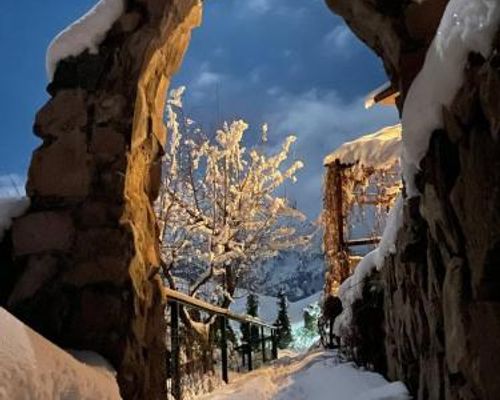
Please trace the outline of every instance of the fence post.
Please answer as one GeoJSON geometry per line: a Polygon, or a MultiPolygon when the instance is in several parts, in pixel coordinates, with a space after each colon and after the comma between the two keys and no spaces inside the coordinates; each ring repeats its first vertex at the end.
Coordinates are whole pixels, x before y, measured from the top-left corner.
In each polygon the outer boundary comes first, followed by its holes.
{"type": "Polygon", "coordinates": [[[277,339],[276,333],[274,329],[273,328],[271,338],[272,336],[272,355],[273,359],[277,359],[278,358],[277,339]]]}
{"type": "Polygon", "coordinates": [[[172,394],[176,400],[181,400],[182,398],[181,382],[180,359],[180,345],[179,322],[179,304],[176,302],[170,302],[171,310],[171,354],[172,376],[172,394]]]}
{"type": "Polygon", "coordinates": [[[330,349],[333,349],[334,347],[334,342],[333,344],[334,338],[333,330],[334,322],[334,318],[330,318],[329,321],[329,345],[330,349]]]}
{"type": "Polygon", "coordinates": [[[220,316],[221,340],[221,347],[222,369],[222,378],[227,385],[228,382],[228,363],[227,340],[227,335],[226,331],[227,323],[226,318],[222,316],[221,318],[220,316]]]}
{"type": "Polygon", "coordinates": [[[262,362],[265,363],[266,361],[266,342],[264,328],[262,325],[260,329],[261,333],[261,342],[262,358],[262,362]]]}
{"type": "Polygon", "coordinates": [[[252,347],[251,342],[247,344],[247,348],[248,366],[248,371],[252,371],[253,370],[252,353],[252,347]]]}

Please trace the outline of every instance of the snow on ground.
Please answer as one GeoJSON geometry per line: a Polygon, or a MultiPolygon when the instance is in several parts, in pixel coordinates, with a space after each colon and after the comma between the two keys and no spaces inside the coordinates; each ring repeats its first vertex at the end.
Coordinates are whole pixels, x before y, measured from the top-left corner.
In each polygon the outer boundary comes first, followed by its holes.
{"type": "Polygon", "coordinates": [[[24,197],[11,197],[7,198],[0,198],[0,241],[2,240],[4,235],[5,231],[9,229],[12,223],[13,218],[18,217],[25,213],[30,203],[28,198],[24,197]]]}
{"type": "Polygon", "coordinates": [[[356,368],[354,364],[340,362],[335,352],[317,351],[294,357],[284,357],[269,366],[241,376],[228,385],[208,395],[202,396],[202,400],[331,400],[406,400],[410,399],[407,389],[401,382],[389,383],[379,374],[356,368]]]}
{"type": "Polygon", "coordinates": [[[58,34],[50,44],[46,56],[46,68],[49,81],[52,81],[58,62],[70,56],[77,56],[87,50],[92,54],[98,53],[99,46],[114,23],[124,11],[124,0],[100,0],[93,8],[82,17],[58,34]]]}
{"type": "Polygon", "coordinates": [[[390,126],[372,134],[363,136],[355,140],[345,143],[324,159],[324,164],[327,165],[337,160],[343,164],[357,164],[382,170],[391,168],[399,161],[401,153],[401,125],[390,126]]]}
{"type": "Polygon", "coordinates": [[[427,151],[431,135],[433,131],[443,126],[442,113],[442,107],[450,105],[461,85],[468,55],[472,51],[477,52],[487,57],[491,50],[491,44],[500,22],[500,2],[496,0],[451,0],[447,6],[436,35],[427,53],[424,65],[411,87],[405,101],[402,119],[403,131],[403,173],[407,186],[407,192],[410,197],[418,196],[418,191],[415,186],[414,175],[419,168],[420,162],[427,151]]]}
{"type": "Polygon", "coordinates": [[[76,352],[72,355],[59,348],[35,332],[11,315],[4,309],[0,307],[0,400],[93,400],[97,399],[104,400],[121,399],[114,372],[107,362],[97,354],[89,352],[76,352]]]}

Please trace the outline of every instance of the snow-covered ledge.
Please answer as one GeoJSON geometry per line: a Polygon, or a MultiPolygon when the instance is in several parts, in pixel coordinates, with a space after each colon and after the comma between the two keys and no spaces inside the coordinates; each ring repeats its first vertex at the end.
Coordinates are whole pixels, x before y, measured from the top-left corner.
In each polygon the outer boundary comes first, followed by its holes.
{"type": "Polygon", "coordinates": [[[496,0],[450,0],[443,16],[436,35],[426,55],[425,63],[410,88],[404,105],[402,117],[403,135],[403,151],[402,156],[403,174],[406,184],[409,197],[414,197],[419,195],[414,181],[415,175],[420,168],[420,162],[427,152],[431,136],[434,131],[443,127],[442,107],[449,107],[462,84],[468,56],[471,52],[476,52],[487,58],[491,51],[492,42],[500,20],[500,3],[496,0]]]}
{"type": "Polygon", "coordinates": [[[92,54],[97,54],[99,46],[114,23],[124,11],[124,0],[100,0],[96,5],[83,16],[58,34],[49,45],[46,56],[46,68],[49,81],[53,80],[54,75],[58,62],[70,56],[77,56],[87,50],[92,54]]]}
{"type": "Polygon", "coordinates": [[[95,353],[87,352],[76,352],[72,355],[59,348],[32,330],[14,317],[4,309],[0,307],[0,399],[31,399],[35,400],[52,399],[93,399],[110,400],[121,399],[114,371],[104,359],[95,353]]]}

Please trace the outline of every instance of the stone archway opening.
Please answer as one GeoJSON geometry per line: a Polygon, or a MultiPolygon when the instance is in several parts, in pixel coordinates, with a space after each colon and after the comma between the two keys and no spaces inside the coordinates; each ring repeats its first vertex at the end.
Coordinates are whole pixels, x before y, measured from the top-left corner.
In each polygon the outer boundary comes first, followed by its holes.
{"type": "MultiPolygon", "coordinates": [[[[37,115],[34,131],[44,142],[34,153],[29,174],[28,191],[32,204],[27,214],[16,220],[12,228],[12,266],[16,279],[7,289],[6,307],[29,325],[61,346],[95,350],[108,358],[116,368],[123,397],[129,399],[159,398],[165,393],[164,338],[157,333],[164,331],[164,300],[159,276],[155,218],[151,203],[156,198],[160,179],[160,157],[166,134],[163,122],[165,92],[172,76],[179,67],[189,41],[191,30],[200,23],[202,6],[200,0],[127,0],[125,9],[101,43],[97,55],[87,52],[64,60],[59,64],[49,91],[52,97],[37,115]]],[[[422,218],[415,206],[407,212],[406,222],[424,232],[417,245],[421,253],[429,252],[430,260],[394,258],[385,278],[391,281],[398,265],[429,265],[441,274],[430,278],[440,289],[435,294],[453,320],[448,320],[438,312],[432,326],[450,328],[436,331],[448,339],[445,356],[440,342],[433,342],[417,354],[426,356],[420,368],[408,369],[404,364],[405,358],[389,357],[389,375],[410,382],[412,391],[443,393],[442,381],[452,393],[469,393],[477,388],[493,399],[496,385],[492,372],[499,363],[487,356],[486,342],[495,348],[493,341],[478,342],[474,337],[464,335],[466,343],[459,340],[452,330],[454,320],[467,333],[478,332],[482,322],[498,327],[497,305],[489,287],[483,287],[483,277],[490,274],[498,246],[491,246],[488,223],[458,227],[454,215],[440,214],[455,207],[466,222],[468,213],[483,221],[477,210],[489,209],[489,221],[498,219],[496,194],[479,190],[499,183],[497,174],[481,176],[482,167],[493,163],[497,145],[488,138],[470,142],[473,150],[455,141],[457,136],[435,137],[424,167],[423,181],[428,191],[422,202],[424,209],[437,211],[422,218]],[[466,254],[449,254],[463,243],[463,231],[480,238],[466,254]],[[457,299],[453,294],[473,274],[473,291],[457,299]],[[481,363],[478,370],[461,361],[481,358],[489,363],[481,363]],[[487,253],[486,268],[471,256],[487,253]],[[476,168],[461,171],[459,161],[476,168]],[[480,189],[467,191],[465,182],[470,182],[480,189]],[[449,246],[441,252],[438,244],[442,239],[449,246]],[[435,371],[442,379],[438,381],[426,371],[435,371]],[[448,356],[452,352],[463,355],[463,360],[448,356]],[[442,155],[454,154],[451,160],[442,155]],[[485,207],[474,207],[478,201],[485,207]],[[465,313],[463,303],[470,305],[465,313]]],[[[345,19],[354,32],[381,57],[394,86],[402,91],[399,107],[421,66],[447,1],[402,2],[359,0],[328,0],[329,7],[345,19]]],[[[499,86],[494,70],[498,61],[471,57],[464,95],[454,105],[455,117],[447,121],[447,131],[463,136],[455,121],[467,117],[467,124],[488,134],[495,114],[491,88],[499,86]],[[470,100],[466,93],[476,94],[479,85],[484,96],[470,100]],[[470,112],[478,103],[485,111],[478,116],[470,112]]],[[[408,289],[421,294],[419,306],[424,310],[428,304],[423,286],[426,276],[404,276],[412,286],[408,289]]],[[[396,311],[387,315],[393,333],[407,321],[398,320],[397,309],[408,309],[396,299],[387,298],[396,311]]],[[[408,338],[395,334],[388,339],[394,350],[406,351],[408,338]]],[[[426,318],[415,312],[417,324],[426,318]]],[[[427,332],[413,338],[418,342],[427,332]]]]}
{"type": "MultiPolygon", "coordinates": [[[[165,92],[173,75],[179,67],[189,42],[191,30],[201,23],[202,3],[198,0],[128,0],[124,11],[100,44],[98,54],[87,52],[60,61],[48,90],[52,98],[38,113],[35,123],[35,132],[44,142],[33,154],[27,190],[32,202],[27,214],[15,222],[12,232],[14,266],[20,276],[12,287],[7,305],[12,312],[54,342],[65,347],[91,349],[105,355],[118,370],[118,378],[124,398],[155,398],[164,391],[165,371],[163,367],[165,358],[164,333],[164,303],[158,271],[159,259],[155,218],[151,202],[157,197],[161,173],[160,159],[166,135],[163,119],[165,92]]],[[[390,46],[399,32],[381,18],[375,25],[357,33],[377,49],[385,60],[387,67],[396,77],[400,60],[398,50],[390,46]]]]}

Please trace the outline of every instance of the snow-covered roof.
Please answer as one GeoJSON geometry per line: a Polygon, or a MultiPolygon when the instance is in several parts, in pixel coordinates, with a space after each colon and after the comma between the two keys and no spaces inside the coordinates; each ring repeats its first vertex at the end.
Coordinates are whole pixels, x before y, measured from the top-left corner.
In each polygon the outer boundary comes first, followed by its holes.
{"type": "Polygon", "coordinates": [[[77,56],[87,50],[93,54],[98,53],[98,48],[115,21],[120,17],[124,10],[124,0],[100,0],[96,5],[83,16],[58,34],[49,45],[46,56],[46,68],[49,81],[52,81],[58,62],[70,56],[77,56]]]}
{"type": "Polygon", "coordinates": [[[401,153],[401,124],[387,127],[374,133],[363,136],[353,141],[347,142],[342,145],[336,150],[324,159],[324,164],[328,165],[338,160],[341,164],[348,165],[360,164],[364,166],[382,170],[390,168],[399,160],[401,153]]]}

